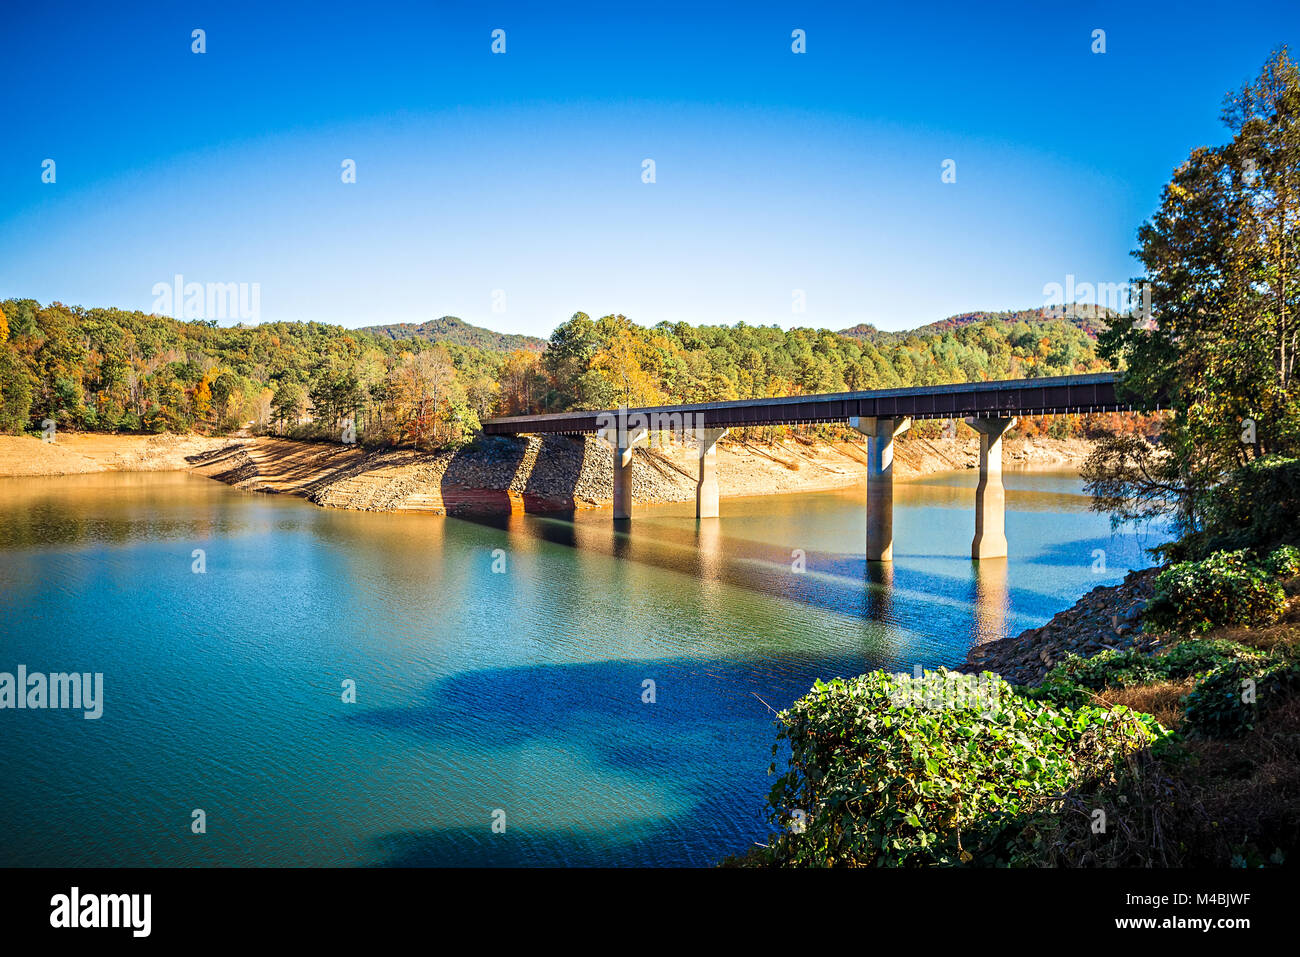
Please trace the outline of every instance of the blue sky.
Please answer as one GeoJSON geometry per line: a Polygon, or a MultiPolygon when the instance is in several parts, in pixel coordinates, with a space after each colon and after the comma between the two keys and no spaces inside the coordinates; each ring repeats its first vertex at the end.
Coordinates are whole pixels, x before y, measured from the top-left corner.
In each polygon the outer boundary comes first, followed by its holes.
{"type": "Polygon", "coordinates": [[[454,315],[498,330],[544,335],[575,311],[625,314],[634,320],[908,328],[965,310],[1040,306],[1047,283],[1127,281],[1138,267],[1129,254],[1171,171],[1193,147],[1226,139],[1217,114],[1224,93],[1252,77],[1276,45],[1300,46],[1298,2],[891,4],[745,3],[172,3],[7,4],[1,14],[4,78],[0,96],[0,295],[150,310],[159,281],[258,283],[261,320],[316,320],[352,326],[454,315]],[[806,30],[807,53],[791,53],[791,30],[806,30]],[[192,29],[206,30],[207,53],[191,53],[192,29]],[[506,54],[491,53],[491,31],[506,30],[506,54]],[[1093,29],[1106,30],[1106,53],[1091,53],[1093,29]],[[343,160],[356,161],[356,183],[340,182],[343,160]],[[56,182],[41,182],[44,159],[56,160],[56,182]],[[945,159],[956,161],[956,183],[940,181],[945,159]],[[656,182],[642,183],[643,160],[654,159],[656,182]]]}

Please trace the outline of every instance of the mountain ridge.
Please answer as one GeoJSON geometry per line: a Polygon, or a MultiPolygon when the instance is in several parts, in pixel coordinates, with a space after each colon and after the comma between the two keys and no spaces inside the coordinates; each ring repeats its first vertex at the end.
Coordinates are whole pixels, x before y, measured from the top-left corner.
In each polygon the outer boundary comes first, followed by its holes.
{"type": "Polygon", "coordinates": [[[384,324],[359,327],[357,331],[396,341],[422,339],[434,342],[444,342],[494,351],[511,352],[520,349],[536,352],[543,351],[547,340],[521,334],[502,333],[468,323],[456,316],[443,316],[423,323],[406,323],[384,324]]]}
{"type": "MultiPolygon", "coordinates": [[[[882,330],[870,323],[862,323],[833,332],[847,338],[870,340],[916,335],[921,336],[939,334],[984,321],[1008,323],[1061,320],[1076,326],[1095,339],[1119,313],[1105,306],[1077,303],[1070,306],[1058,305],[1016,310],[975,310],[955,314],[911,329],[899,330],[882,330]]],[[[510,352],[520,349],[532,352],[544,351],[549,340],[535,336],[499,332],[469,323],[457,317],[447,315],[421,323],[397,323],[362,326],[357,331],[396,341],[422,340],[468,346],[493,351],[510,352]]]]}
{"type": "Polygon", "coordinates": [[[1065,321],[1079,328],[1092,338],[1107,329],[1110,321],[1120,314],[1114,310],[1104,306],[1077,303],[1070,306],[1058,305],[1018,310],[976,310],[952,315],[912,329],[888,331],[882,330],[870,323],[862,323],[836,331],[839,336],[868,340],[901,336],[939,334],[973,324],[990,320],[1003,323],[1065,321]]]}

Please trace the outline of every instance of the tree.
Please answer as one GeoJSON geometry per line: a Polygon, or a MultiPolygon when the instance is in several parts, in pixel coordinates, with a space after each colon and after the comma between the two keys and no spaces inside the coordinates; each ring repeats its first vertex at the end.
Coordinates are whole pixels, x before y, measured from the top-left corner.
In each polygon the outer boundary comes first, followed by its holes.
{"type": "Polygon", "coordinates": [[[1100,336],[1100,355],[1125,369],[1124,390],[1140,402],[1160,402],[1173,410],[1159,448],[1143,450],[1133,437],[1118,437],[1100,444],[1084,469],[1095,506],[1109,511],[1120,520],[1170,514],[1182,532],[1195,531],[1202,519],[1207,495],[1229,472],[1265,455],[1300,452],[1300,406],[1295,373],[1300,334],[1300,85],[1300,72],[1283,47],[1271,55],[1257,79],[1226,99],[1222,117],[1233,135],[1229,144],[1195,149],[1164,188],[1158,213],[1140,229],[1137,257],[1145,266],[1150,313],[1113,326],[1100,336]]]}
{"type": "Polygon", "coordinates": [[[24,369],[7,350],[0,348],[0,432],[20,432],[29,425],[32,400],[31,386],[24,369]]]}
{"type": "Polygon", "coordinates": [[[406,354],[391,373],[389,391],[392,417],[399,439],[409,440],[413,448],[430,448],[448,439],[453,429],[448,427],[454,413],[452,406],[465,403],[464,389],[458,387],[455,371],[448,350],[439,344],[415,354],[406,354]]]}
{"type": "Polygon", "coordinates": [[[580,385],[582,375],[590,369],[591,361],[600,344],[600,337],[595,325],[586,313],[578,312],[554,330],[543,356],[543,366],[552,384],[547,406],[553,409],[564,409],[584,405],[585,398],[580,385]]]}
{"type": "Polygon", "coordinates": [[[630,324],[620,316],[618,320],[623,320],[612,335],[604,342],[591,359],[591,370],[600,374],[617,397],[619,404],[630,407],[647,406],[662,403],[665,398],[658,386],[657,379],[650,370],[655,363],[655,357],[649,344],[641,340],[630,324]]]}
{"type": "Polygon", "coordinates": [[[499,383],[498,407],[501,415],[512,415],[536,411],[543,399],[547,383],[539,353],[520,349],[510,353],[502,364],[499,383]]]}
{"type": "Polygon", "coordinates": [[[284,431],[286,421],[291,424],[297,424],[305,406],[306,394],[301,384],[292,380],[283,380],[277,387],[271,400],[271,408],[281,431],[284,431]]]}
{"type": "MultiPolygon", "coordinates": [[[[1076,325],[1035,310],[1022,313],[972,314],[909,333],[835,334],[825,330],[660,323],[648,329],[614,313],[594,321],[580,312],[557,328],[545,353],[507,352],[470,343],[443,342],[440,363],[451,367],[448,389],[415,425],[422,446],[457,440],[453,408],[462,394],[477,418],[534,410],[609,409],[621,403],[703,402],[803,392],[889,387],[912,383],[1007,378],[1021,361],[1031,374],[1094,371],[1099,365],[1092,340],[1076,325]]],[[[189,428],[196,416],[210,415],[216,428],[269,419],[337,441],[340,419],[354,418],[358,433],[375,442],[409,442],[409,405],[396,420],[400,397],[394,391],[411,356],[430,351],[429,340],[306,322],[226,327],[110,308],[83,309],[10,298],[0,303],[9,334],[0,349],[8,358],[11,397],[27,386],[29,419],[53,418],[75,426],[105,429],[189,428]],[[300,421],[309,399],[315,419],[307,426],[300,421]],[[263,392],[269,392],[266,415],[259,412],[263,392]]]]}

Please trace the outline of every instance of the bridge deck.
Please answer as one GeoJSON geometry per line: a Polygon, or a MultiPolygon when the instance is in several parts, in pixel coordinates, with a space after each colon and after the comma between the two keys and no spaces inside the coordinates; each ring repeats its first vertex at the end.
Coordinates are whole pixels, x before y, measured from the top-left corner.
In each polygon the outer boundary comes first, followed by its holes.
{"type": "MultiPolygon", "coordinates": [[[[1078,413],[1131,411],[1133,406],[1117,401],[1115,373],[1051,377],[842,393],[635,408],[626,412],[653,415],[693,414],[695,426],[732,427],[843,422],[853,417],[884,418],[909,416],[916,419],[974,417],[987,418],[1078,413]]],[[[487,434],[577,434],[594,432],[618,410],[605,410],[491,418],[482,425],[487,434]]]]}

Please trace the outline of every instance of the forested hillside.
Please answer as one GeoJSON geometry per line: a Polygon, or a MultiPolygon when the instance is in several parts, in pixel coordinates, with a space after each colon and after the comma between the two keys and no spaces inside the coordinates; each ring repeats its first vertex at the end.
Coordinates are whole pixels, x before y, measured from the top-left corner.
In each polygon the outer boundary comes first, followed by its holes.
{"type": "MultiPolygon", "coordinates": [[[[639,325],[620,315],[594,320],[580,312],[556,328],[544,350],[491,348],[418,336],[402,337],[311,322],[221,327],[210,321],[184,321],[131,311],[5,300],[0,308],[0,431],[38,430],[48,420],[61,429],[225,432],[245,428],[338,439],[353,422],[359,442],[430,447],[466,441],[489,415],[681,401],[708,401],[1102,371],[1093,339],[1076,323],[1027,315],[962,323],[940,331],[885,334],[878,338],[856,338],[821,330],[750,326],[639,325]]],[[[452,325],[455,334],[476,327],[452,325]]]]}
{"type": "Polygon", "coordinates": [[[421,339],[498,351],[510,351],[521,349],[539,352],[545,348],[547,341],[532,336],[500,333],[470,324],[454,316],[444,316],[421,324],[403,323],[380,325],[362,327],[359,331],[394,340],[421,339]]]}
{"type": "Polygon", "coordinates": [[[958,314],[903,332],[886,332],[871,324],[862,323],[840,331],[842,336],[879,341],[892,341],[902,337],[943,333],[974,324],[991,321],[1000,324],[1035,323],[1048,320],[1062,320],[1077,327],[1094,339],[1109,328],[1109,322],[1121,314],[1107,307],[1082,303],[1066,306],[1060,305],[1013,311],[976,311],[958,314]]]}

